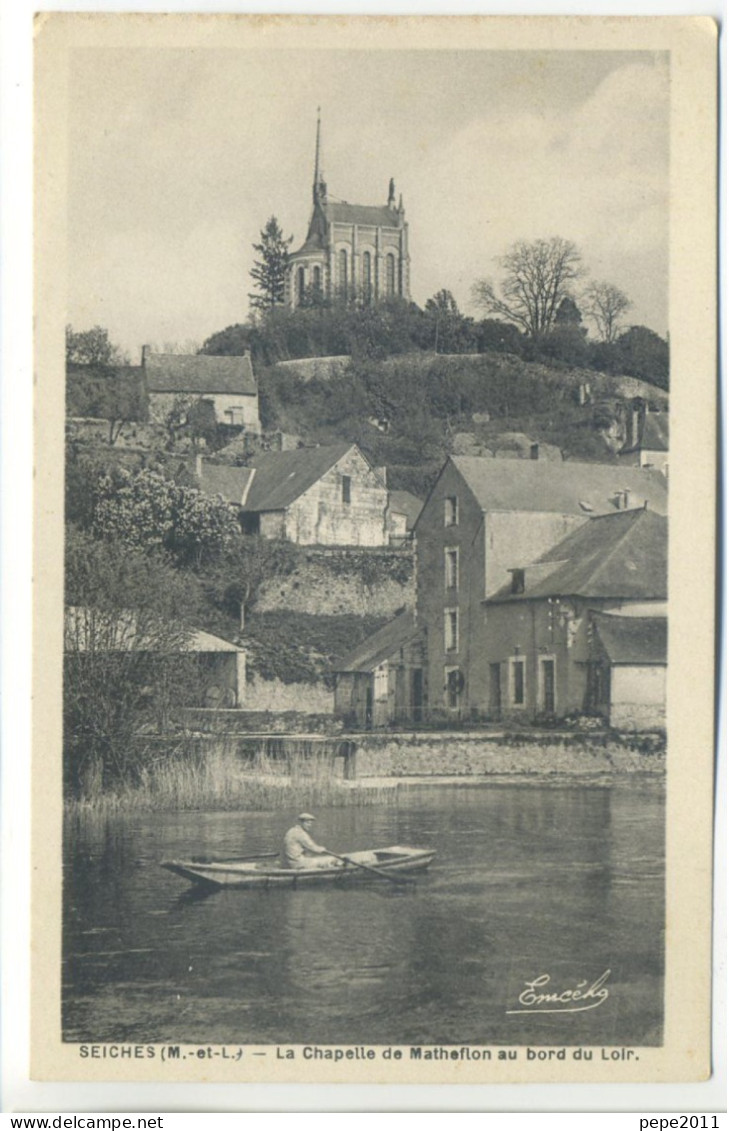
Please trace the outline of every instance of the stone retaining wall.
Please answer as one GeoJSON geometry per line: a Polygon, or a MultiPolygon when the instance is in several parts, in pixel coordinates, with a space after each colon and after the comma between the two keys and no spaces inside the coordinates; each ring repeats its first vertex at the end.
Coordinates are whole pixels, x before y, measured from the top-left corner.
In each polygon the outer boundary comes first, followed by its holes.
{"type": "Polygon", "coordinates": [[[535,775],[554,774],[578,776],[637,772],[661,775],[665,767],[665,752],[658,739],[653,750],[647,750],[646,743],[632,743],[618,738],[601,741],[588,736],[563,740],[525,741],[484,736],[409,736],[378,738],[368,736],[356,740],[354,775],[358,778],[378,777],[512,775],[535,775]]]}

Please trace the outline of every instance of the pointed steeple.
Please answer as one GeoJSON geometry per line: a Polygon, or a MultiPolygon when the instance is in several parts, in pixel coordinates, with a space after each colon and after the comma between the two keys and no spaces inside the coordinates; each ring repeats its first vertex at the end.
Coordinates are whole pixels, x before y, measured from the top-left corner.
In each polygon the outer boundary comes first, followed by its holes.
{"type": "Polygon", "coordinates": [[[388,202],[387,200],[388,207],[393,208],[395,207],[395,185],[394,178],[391,178],[389,183],[388,202]]]}
{"type": "Polygon", "coordinates": [[[325,183],[321,166],[321,108],[317,107],[317,120],[313,194],[314,205],[318,203],[322,204],[326,203],[327,193],[327,187],[325,183]]]}

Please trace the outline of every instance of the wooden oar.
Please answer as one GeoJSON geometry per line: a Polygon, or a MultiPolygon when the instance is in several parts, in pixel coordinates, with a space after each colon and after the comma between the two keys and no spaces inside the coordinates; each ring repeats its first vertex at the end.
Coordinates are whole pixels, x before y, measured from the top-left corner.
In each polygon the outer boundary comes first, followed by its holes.
{"type": "Polygon", "coordinates": [[[269,859],[279,856],[278,852],[269,852],[245,857],[219,858],[196,856],[190,857],[190,863],[216,864],[218,863],[251,862],[256,860],[269,859]]]}
{"type": "Polygon", "coordinates": [[[350,857],[339,855],[327,849],[327,855],[342,861],[346,864],[350,864],[372,873],[378,876],[386,879],[395,884],[413,884],[417,881],[410,877],[392,875],[388,872],[370,865],[362,863],[350,857]]]}

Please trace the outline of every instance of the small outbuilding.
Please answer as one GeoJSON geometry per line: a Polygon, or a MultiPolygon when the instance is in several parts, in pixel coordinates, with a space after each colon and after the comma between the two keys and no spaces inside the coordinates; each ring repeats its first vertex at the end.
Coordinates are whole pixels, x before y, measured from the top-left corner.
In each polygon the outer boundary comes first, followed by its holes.
{"type": "Polygon", "coordinates": [[[593,709],[607,719],[610,726],[624,730],[647,730],[665,727],[667,653],[667,618],[612,615],[594,612],[591,616],[590,690],[593,709]]]}
{"type": "Polygon", "coordinates": [[[366,729],[381,728],[393,722],[421,720],[423,707],[423,659],[418,644],[418,634],[413,613],[406,610],[369,637],[364,642],[334,665],[336,680],[334,699],[334,713],[358,727],[366,729]]]}

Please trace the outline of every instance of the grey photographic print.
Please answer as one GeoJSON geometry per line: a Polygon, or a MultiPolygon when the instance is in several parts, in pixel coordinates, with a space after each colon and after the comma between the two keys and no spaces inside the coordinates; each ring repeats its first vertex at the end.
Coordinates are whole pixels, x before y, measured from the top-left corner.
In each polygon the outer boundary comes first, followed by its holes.
{"type": "Polygon", "coordinates": [[[50,14],[37,29],[37,350],[39,359],[36,619],[51,627],[57,651],[36,669],[36,854],[51,836],[63,868],[39,868],[36,881],[33,1060],[38,1079],[424,1083],[575,1082],[701,1079],[708,1074],[713,645],[715,25],[702,19],[339,18],[50,14]]]}

